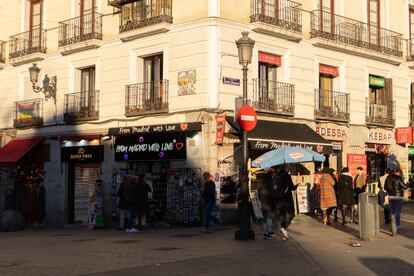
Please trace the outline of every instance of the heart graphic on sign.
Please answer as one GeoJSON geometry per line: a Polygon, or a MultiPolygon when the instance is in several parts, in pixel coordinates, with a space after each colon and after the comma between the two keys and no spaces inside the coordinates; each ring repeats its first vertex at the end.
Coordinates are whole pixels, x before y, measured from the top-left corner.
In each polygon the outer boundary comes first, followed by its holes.
{"type": "Polygon", "coordinates": [[[175,145],[177,149],[177,150],[181,150],[183,148],[184,144],[181,142],[177,143],[175,144],[177,145],[175,145]]]}
{"type": "Polygon", "coordinates": [[[188,128],[188,124],[186,123],[181,123],[180,126],[181,130],[183,131],[187,129],[188,128]]]}

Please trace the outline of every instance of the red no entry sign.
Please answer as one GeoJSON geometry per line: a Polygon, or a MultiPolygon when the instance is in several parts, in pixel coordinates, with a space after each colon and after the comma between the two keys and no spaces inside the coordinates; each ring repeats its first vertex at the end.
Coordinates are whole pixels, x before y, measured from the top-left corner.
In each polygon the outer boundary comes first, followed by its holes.
{"type": "Polygon", "coordinates": [[[256,125],[257,121],[257,116],[256,112],[254,108],[248,105],[241,107],[237,114],[238,122],[243,130],[248,131],[250,131],[254,129],[256,125]]]}

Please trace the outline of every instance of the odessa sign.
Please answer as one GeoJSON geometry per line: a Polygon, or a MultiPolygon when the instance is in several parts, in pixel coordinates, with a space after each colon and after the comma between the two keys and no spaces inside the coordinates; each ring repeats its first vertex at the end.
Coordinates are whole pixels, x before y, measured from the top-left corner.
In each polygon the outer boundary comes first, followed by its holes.
{"type": "Polygon", "coordinates": [[[249,106],[250,105],[245,105],[239,109],[237,116],[238,120],[238,124],[239,123],[241,128],[246,131],[250,131],[254,129],[257,123],[257,116],[256,112],[253,107],[249,106]]]}

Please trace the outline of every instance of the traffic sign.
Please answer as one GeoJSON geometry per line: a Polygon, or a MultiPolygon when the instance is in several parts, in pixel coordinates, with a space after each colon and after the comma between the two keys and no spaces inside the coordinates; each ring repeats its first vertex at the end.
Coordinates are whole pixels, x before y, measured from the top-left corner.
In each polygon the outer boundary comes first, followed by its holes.
{"type": "Polygon", "coordinates": [[[241,128],[246,131],[250,131],[254,129],[257,123],[257,115],[255,110],[252,106],[246,105],[242,107],[241,107],[237,114],[238,124],[239,122],[241,128]]]}

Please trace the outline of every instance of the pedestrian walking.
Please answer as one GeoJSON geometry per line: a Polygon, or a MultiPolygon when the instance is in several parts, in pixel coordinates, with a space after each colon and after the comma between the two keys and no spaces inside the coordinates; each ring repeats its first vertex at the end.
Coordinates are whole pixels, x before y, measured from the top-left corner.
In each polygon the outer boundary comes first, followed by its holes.
{"type": "Polygon", "coordinates": [[[288,240],[289,236],[287,230],[293,219],[295,215],[294,203],[292,195],[292,191],[296,190],[297,186],[293,184],[292,179],[289,173],[288,164],[282,164],[280,169],[275,176],[273,180],[273,185],[271,193],[273,198],[276,198],[276,208],[277,216],[279,220],[280,224],[280,228],[278,232],[283,240],[288,240]]]}
{"type": "Polygon", "coordinates": [[[324,167],[322,170],[322,174],[320,180],[320,203],[321,209],[323,213],[323,222],[326,226],[331,224],[330,220],[330,216],[334,208],[337,207],[337,203],[335,194],[335,190],[334,188],[335,182],[333,178],[330,174],[330,170],[329,167],[324,167]]]}
{"type": "Polygon", "coordinates": [[[148,194],[152,191],[150,187],[145,181],[144,179],[145,175],[141,174],[139,177],[139,181],[138,182],[133,188],[133,196],[134,200],[133,206],[134,204],[134,210],[136,213],[138,220],[138,228],[137,232],[142,232],[143,230],[143,225],[142,221],[143,215],[147,214],[149,210],[149,199],[148,194]]]}
{"type": "Polygon", "coordinates": [[[216,204],[216,187],[211,175],[209,172],[205,172],[203,175],[205,181],[204,186],[202,192],[203,205],[204,213],[204,228],[202,231],[207,233],[211,232],[210,227],[210,220],[212,220],[216,225],[220,225],[220,220],[213,215],[213,211],[216,204]]]}
{"type": "Polygon", "coordinates": [[[363,173],[363,168],[359,166],[357,168],[357,174],[354,180],[355,201],[355,202],[354,206],[353,204],[352,213],[351,222],[358,223],[359,218],[358,201],[359,194],[365,192],[366,188],[366,179],[363,173]]]}
{"type": "Polygon", "coordinates": [[[388,197],[387,198],[388,195],[384,188],[385,186],[385,182],[387,178],[389,175],[390,170],[387,168],[385,171],[384,175],[381,176],[380,179],[378,186],[380,190],[378,194],[378,198],[380,206],[383,207],[384,213],[384,220],[386,224],[389,224],[391,222],[390,213],[390,209],[388,197]]]}
{"type": "Polygon", "coordinates": [[[344,226],[347,222],[346,216],[349,211],[350,217],[352,212],[351,208],[355,203],[355,196],[353,186],[353,180],[348,168],[349,167],[344,167],[339,177],[337,191],[337,203],[342,215],[342,223],[344,226]]]}
{"type": "Polygon", "coordinates": [[[136,176],[129,176],[125,182],[123,186],[123,193],[125,205],[125,207],[128,211],[128,223],[127,227],[126,232],[131,233],[135,233],[139,231],[134,227],[135,214],[134,203],[134,196],[133,192],[134,188],[138,183],[139,178],[136,176]]]}
{"type": "Polygon", "coordinates": [[[257,188],[259,199],[261,203],[262,207],[262,211],[264,219],[264,227],[265,231],[264,234],[263,239],[270,240],[274,237],[273,226],[273,222],[275,215],[276,203],[276,199],[271,196],[272,185],[273,179],[273,171],[267,171],[259,182],[258,188],[257,188]]]}
{"type": "Polygon", "coordinates": [[[118,230],[124,230],[125,228],[125,223],[128,217],[128,208],[127,204],[125,200],[124,191],[125,181],[122,181],[120,185],[117,192],[118,200],[119,218],[120,222],[118,230]]]}
{"type": "Polygon", "coordinates": [[[403,199],[405,189],[408,189],[408,185],[404,183],[403,179],[399,174],[399,170],[391,170],[390,173],[385,182],[385,190],[388,194],[390,207],[391,219],[391,225],[392,235],[396,237],[398,230],[399,232],[401,228],[400,221],[400,215],[404,200],[403,199]]]}

